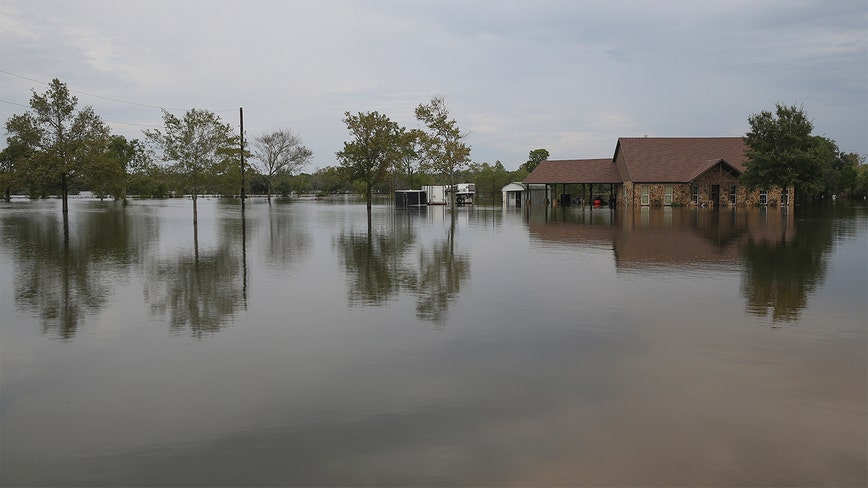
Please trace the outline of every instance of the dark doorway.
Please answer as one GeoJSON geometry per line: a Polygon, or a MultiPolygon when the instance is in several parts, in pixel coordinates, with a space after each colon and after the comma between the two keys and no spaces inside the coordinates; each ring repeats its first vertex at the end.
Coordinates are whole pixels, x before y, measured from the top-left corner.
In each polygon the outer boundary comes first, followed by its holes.
{"type": "Polygon", "coordinates": [[[720,185],[712,185],[711,188],[711,196],[710,198],[713,206],[717,207],[720,203],[720,185]]]}

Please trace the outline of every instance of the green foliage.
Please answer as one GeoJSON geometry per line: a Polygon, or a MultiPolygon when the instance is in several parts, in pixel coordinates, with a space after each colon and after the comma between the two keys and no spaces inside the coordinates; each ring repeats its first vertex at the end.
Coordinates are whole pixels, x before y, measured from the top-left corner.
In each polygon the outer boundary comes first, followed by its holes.
{"type": "Polygon", "coordinates": [[[536,149],[529,152],[529,156],[527,162],[523,163],[520,168],[525,171],[529,174],[543,161],[547,160],[550,156],[549,152],[545,149],[536,149]]]}
{"type": "MultiPolygon", "coordinates": [[[[209,183],[214,186],[216,177],[231,176],[226,162],[235,148],[239,147],[237,136],[233,136],[231,127],[220,120],[219,116],[207,110],[192,109],[187,111],[183,118],[179,118],[165,110],[163,112],[164,131],[154,129],[144,131],[151,149],[159,159],[168,164],[168,168],[180,177],[192,194],[194,218],[197,222],[197,197],[209,183]]],[[[240,169],[237,178],[240,183],[240,169]]]]}
{"type": "Polygon", "coordinates": [[[765,111],[749,117],[750,129],[743,138],[748,147],[746,171],[742,176],[742,183],[749,188],[794,187],[798,196],[817,196],[825,187],[826,177],[838,152],[834,142],[825,138],[811,135],[814,126],[800,107],[777,104],[775,114],[765,111]]]}
{"type": "Polygon", "coordinates": [[[456,174],[466,168],[470,161],[471,148],[463,143],[467,134],[462,134],[455,120],[449,118],[449,113],[445,101],[442,97],[434,97],[428,105],[420,104],[415,110],[416,118],[427,127],[427,132],[419,134],[420,152],[423,156],[423,160],[427,168],[442,175],[448,176],[450,185],[454,186],[456,174]]]}
{"type": "Polygon", "coordinates": [[[344,150],[335,153],[347,178],[364,184],[367,204],[370,209],[372,198],[372,191],[374,184],[382,180],[388,169],[399,158],[398,151],[400,136],[400,131],[398,125],[386,116],[375,111],[353,115],[346,111],[344,122],[354,139],[344,143],[344,150]]]}
{"type": "Polygon", "coordinates": [[[20,182],[31,191],[43,192],[59,190],[63,199],[62,210],[65,214],[68,210],[67,196],[71,188],[86,181],[88,177],[98,178],[102,174],[104,161],[102,157],[109,138],[109,129],[89,106],[76,111],[77,98],[70,95],[68,87],[57,79],[53,79],[45,93],[40,95],[34,92],[29,103],[31,110],[21,115],[13,115],[6,123],[7,139],[9,146],[17,147],[17,155],[13,165],[20,182]]]}

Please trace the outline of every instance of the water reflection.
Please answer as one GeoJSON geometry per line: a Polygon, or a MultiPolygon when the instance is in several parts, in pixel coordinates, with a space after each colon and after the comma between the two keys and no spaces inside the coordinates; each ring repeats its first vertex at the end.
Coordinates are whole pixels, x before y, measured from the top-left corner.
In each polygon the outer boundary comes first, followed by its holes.
{"type": "Polygon", "coordinates": [[[800,220],[798,232],[791,232],[793,224],[763,211],[760,215],[763,221],[762,231],[750,235],[741,245],[740,251],[744,261],[741,290],[747,301],[747,312],[758,316],[769,317],[775,322],[798,320],[800,311],[807,306],[808,298],[822,282],[826,273],[828,257],[833,245],[833,220],[828,218],[813,220],[800,220]]]}
{"type": "Polygon", "coordinates": [[[246,269],[246,221],[242,218],[226,218],[218,221],[217,241],[215,246],[205,250],[200,250],[198,225],[194,224],[190,230],[195,235],[192,247],[174,254],[151,257],[145,268],[144,298],[153,315],[166,318],[171,329],[178,334],[188,329],[191,335],[198,338],[217,332],[223,327],[241,310],[246,307],[247,284],[246,269]]]}
{"type": "Polygon", "coordinates": [[[46,208],[47,215],[40,212],[11,212],[2,218],[2,243],[15,258],[15,299],[17,306],[39,317],[41,321],[44,333],[53,333],[64,339],[72,339],[87,316],[98,313],[106,304],[113,289],[110,283],[120,275],[128,275],[130,266],[140,262],[147,246],[157,233],[152,218],[137,219],[133,225],[122,207],[113,203],[94,203],[72,217],[60,218],[53,208],[46,208]]]}
{"type": "Polygon", "coordinates": [[[746,308],[750,314],[769,317],[774,321],[794,321],[806,306],[808,298],[824,279],[828,256],[834,241],[834,223],[841,220],[827,217],[796,219],[794,212],[759,209],[645,209],[626,212],[560,210],[526,213],[527,225],[532,239],[545,244],[612,246],[617,272],[714,273],[723,270],[742,269],[741,292],[747,302],[746,308]]]}
{"type": "Polygon", "coordinates": [[[387,221],[374,223],[368,219],[366,232],[361,232],[352,228],[344,228],[333,242],[346,272],[348,289],[348,300],[351,305],[382,305],[394,299],[403,291],[415,298],[417,319],[444,324],[449,307],[457,297],[462,283],[470,278],[469,256],[465,253],[457,251],[455,240],[458,215],[452,213],[446,216],[447,226],[445,234],[433,235],[423,241],[417,238],[416,226],[425,219],[429,219],[438,210],[422,208],[396,211],[387,221]]]}

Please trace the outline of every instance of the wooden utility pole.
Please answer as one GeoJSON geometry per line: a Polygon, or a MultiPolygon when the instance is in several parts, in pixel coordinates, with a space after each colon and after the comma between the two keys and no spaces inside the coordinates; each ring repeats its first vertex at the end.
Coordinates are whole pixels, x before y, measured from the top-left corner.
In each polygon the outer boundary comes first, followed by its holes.
{"type": "Polygon", "coordinates": [[[245,179],[244,156],[244,140],[243,117],[243,107],[239,107],[240,127],[240,154],[241,184],[241,188],[240,192],[241,204],[243,210],[245,203],[245,179]]]}

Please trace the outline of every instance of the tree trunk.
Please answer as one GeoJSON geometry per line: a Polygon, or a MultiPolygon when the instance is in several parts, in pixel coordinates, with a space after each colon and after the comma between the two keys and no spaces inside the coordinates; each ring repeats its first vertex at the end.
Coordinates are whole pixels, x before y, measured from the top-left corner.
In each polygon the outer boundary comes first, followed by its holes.
{"type": "Polygon", "coordinates": [[[62,214],[68,214],[68,181],[66,175],[62,175],[61,180],[62,205],[62,214]]]}
{"type": "Polygon", "coordinates": [[[372,205],[372,185],[370,182],[366,183],[366,198],[368,214],[370,217],[370,213],[372,205]]]}
{"type": "Polygon", "coordinates": [[[194,225],[197,224],[197,191],[194,187],[192,195],[193,209],[193,221],[194,225]]]}

